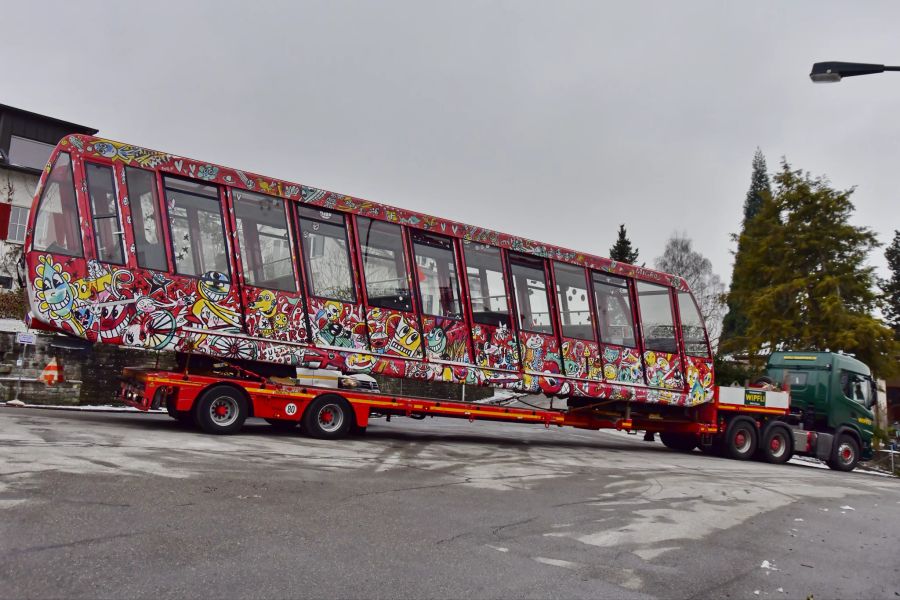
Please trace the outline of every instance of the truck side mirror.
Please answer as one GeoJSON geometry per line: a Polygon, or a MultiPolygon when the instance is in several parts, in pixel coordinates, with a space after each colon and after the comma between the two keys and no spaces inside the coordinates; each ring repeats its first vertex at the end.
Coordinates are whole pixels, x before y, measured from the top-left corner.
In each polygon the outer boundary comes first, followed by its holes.
{"type": "Polygon", "coordinates": [[[870,380],[871,389],[871,393],[866,404],[866,408],[870,409],[877,404],[877,398],[878,390],[876,382],[874,380],[870,380]]]}

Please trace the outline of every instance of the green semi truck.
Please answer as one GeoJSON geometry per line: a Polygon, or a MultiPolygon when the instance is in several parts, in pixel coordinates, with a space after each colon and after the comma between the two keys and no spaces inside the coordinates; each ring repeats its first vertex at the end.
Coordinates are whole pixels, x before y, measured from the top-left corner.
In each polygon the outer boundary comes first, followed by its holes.
{"type": "Polygon", "coordinates": [[[790,411],[783,419],[790,425],[794,435],[795,453],[810,455],[823,460],[833,469],[847,471],[854,469],[857,461],[871,459],[873,454],[874,415],[872,411],[876,398],[876,386],[869,368],[859,360],[845,354],[826,352],[775,352],[768,360],[766,373],[769,382],[786,388],[790,393],[790,411]],[[805,445],[801,440],[804,435],[809,439],[805,445]]]}

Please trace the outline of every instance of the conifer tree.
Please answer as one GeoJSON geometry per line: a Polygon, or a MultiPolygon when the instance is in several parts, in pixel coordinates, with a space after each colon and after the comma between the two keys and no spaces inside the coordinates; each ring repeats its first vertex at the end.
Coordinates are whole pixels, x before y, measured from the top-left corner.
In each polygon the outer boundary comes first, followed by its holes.
{"type": "Polygon", "coordinates": [[[631,241],[628,239],[624,224],[621,224],[618,233],[618,237],[616,243],[611,247],[609,257],[613,260],[620,262],[631,264],[636,264],[638,257],[638,248],[633,249],[631,241]]]}
{"type": "Polygon", "coordinates": [[[747,325],[747,319],[744,309],[737,303],[742,294],[737,289],[741,287],[753,288],[757,283],[752,272],[748,273],[739,267],[744,260],[742,242],[748,224],[759,212],[766,197],[771,197],[771,187],[765,158],[761,150],[757,148],[752,161],[751,183],[744,201],[741,234],[732,237],[739,243],[735,256],[735,266],[726,301],[727,311],[722,323],[722,339],[724,343],[723,347],[729,347],[728,340],[744,335],[747,325]],[[746,279],[737,279],[736,275],[738,271],[745,273],[746,279]]]}
{"type": "Polygon", "coordinates": [[[896,339],[900,340],[900,231],[895,230],[893,240],[884,253],[891,273],[891,277],[883,283],[884,298],[885,302],[884,312],[887,321],[894,331],[896,339]]]}
{"type": "Polygon", "coordinates": [[[878,243],[871,229],[850,225],[849,220],[854,208],[850,198],[854,190],[839,191],[832,189],[825,178],[812,178],[809,173],[793,170],[785,160],[775,178],[776,190],[773,196],[764,197],[756,215],[748,221],[739,242],[745,257],[735,268],[735,281],[757,281],[755,287],[739,286],[732,293],[747,315],[747,332],[731,341],[747,349],[751,357],[764,359],[766,354],[777,349],[843,351],[854,354],[883,377],[896,370],[896,361],[892,360],[897,348],[891,329],[872,315],[878,303],[873,268],[865,265],[867,255],[878,243]]]}

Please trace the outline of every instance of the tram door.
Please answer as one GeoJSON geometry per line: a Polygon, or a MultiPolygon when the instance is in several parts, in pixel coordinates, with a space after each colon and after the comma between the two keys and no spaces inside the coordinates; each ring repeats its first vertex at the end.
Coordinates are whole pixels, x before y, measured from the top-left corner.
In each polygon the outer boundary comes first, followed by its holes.
{"type": "Polygon", "coordinates": [[[419,359],[423,357],[423,337],[420,325],[416,316],[411,288],[411,277],[406,256],[403,228],[397,224],[356,216],[356,235],[359,242],[360,260],[363,272],[366,303],[366,322],[371,350],[376,354],[402,358],[419,359]]]}
{"type": "Polygon", "coordinates": [[[538,257],[510,252],[509,262],[515,300],[518,313],[518,339],[522,365],[526,374],[561,374],[561,367],[559,342],[554,330],[554,321],[547,282],[546,261],[538,257]]]}
{"type": "MultiPolygon", "coordinates": [[[[288,208],[284,199],[232,188],[233,227],[237,235],[243,307],[243,329],[248,336],[270,340],[303,343],[309,341],[305,320],[303,299],[299,285],[299,257],[295,256],[297,247],[292,241],[293,234],[288,215],[288,208]]],[[[262,352],[275,353],[274,347],[261,345],[262,352]]],[[[275,355],[261,357],[274,362],[282,362],[275,355]]]]}
{"type": "Polygon", "coordinates": [[[307,289],[306,311],[310,327],[309,338],[317,347],[349,351],[369,351],[364,306],[354,273],[348,219],[344,214],[302,204],[297,209],[307,289]]]}

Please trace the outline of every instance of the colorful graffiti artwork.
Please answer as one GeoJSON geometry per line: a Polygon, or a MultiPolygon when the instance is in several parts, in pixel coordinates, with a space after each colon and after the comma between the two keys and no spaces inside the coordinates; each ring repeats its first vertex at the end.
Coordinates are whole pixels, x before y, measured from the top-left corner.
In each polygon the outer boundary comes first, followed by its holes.
{"type": "MultiPolygon", "coordinates": [[[[229,266],[196,277],[138,268],[135,263],[135,243],[124,168],[132,166],[200,180],[210,184],[243,188],[330,210],[356,214],[624,276],[660,283],[685,292],[688,286],[681,278],[488,230],[318,189],[85,135],[64,137],[56,152],[69,152],[75,167],[75,191],[82,214],[89,214],[86,184],[79,170],[84,157],[113,167],[125,226],[124,265],[112,265],[92,260],[91,221],[81,218],[87,258],[57,254],[52,250],[27,252],[26,260],[32,316],[54,328],[90,340],[156,350],[196,352],[214,356],[429,380],[492,386],[519,391],[688,405],[712,401],[712,361],[672,353],[644,352],[637,349],[521,331],[502,325],[467,324],[466,318],[441,318],[370,307],[366,312],[362,304],[305,296],[301,285],[293,292],[245,287],[232,274],[241,267],[230,249],[229,266]]],[[[50,167],[43,174],[39,190],[47,183],[50,167]]]]}

